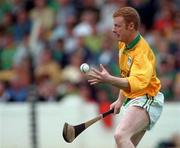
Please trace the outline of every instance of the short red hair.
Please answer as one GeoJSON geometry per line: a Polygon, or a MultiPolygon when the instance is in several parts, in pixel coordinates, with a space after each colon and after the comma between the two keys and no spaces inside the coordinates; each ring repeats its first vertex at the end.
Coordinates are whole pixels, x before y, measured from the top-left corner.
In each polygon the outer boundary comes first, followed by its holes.
{"type": "Polygon", "coordinates": [[[126,25],[132,22],[134,25],[134,29],[137,30],[139,29],[140,23],[140,17],[136,9],[135,9],[131,7],[123,7],[119,9],[114,12],[113,17],[113,18],[118,17],[120,16],[124,18],[126,25]]]}

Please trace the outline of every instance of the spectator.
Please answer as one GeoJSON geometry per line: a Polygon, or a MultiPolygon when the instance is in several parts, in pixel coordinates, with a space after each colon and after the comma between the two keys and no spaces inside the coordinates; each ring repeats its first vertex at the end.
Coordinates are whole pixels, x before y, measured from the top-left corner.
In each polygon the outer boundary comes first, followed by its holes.
{"type": "Polygon", "coordinates": [[[79,93],[83,100],[84,98],[85,102],[90,103],[96,103],[95,100],[94,96],[92,95],[93,93],[92,89],[87,82],[81,82],[77,85],[79,89],[79,93]]]}
{"type": "Polygon", "coordinates": [[[52,28],[54,24],[55,20],[55,15],[52,9],[48,7],[48,6],[45,0],[34,0],[34,2],[35,8],[32,9],[30,13],[30,16],[33,22],[34,23],[39,22],[41,26],[42,29],[44,30],[48,30],[52,28]]]}
{"type": "Polygon", "coordinates": [[[180,71],[178,74],[177,72],[175,79],[173,88],[174,98],[175,101],[180,101],[180,71]]]}
{"type": "Polygon", "coordinates": [[[60,38],[56,40],[52,49],[52,58],[59,63],[59,64],[63,69],[68,63],[68,54],[66,52],[64,45],[64,39],[62,38],[60,38]]]}
{"type": "Polygon", "coordinates": [[[99,54],[102,42],[103,36],[98,29],[98,13],[95,11],[89,10],[87,10],[82,13],[82,23],[78,25],[86,24],[87,28],[88,26],[89,32],[86,37],[85,40],[86,45],[90,48],[91,52],[95,55],[95,54],[99,54]]]}
{"type": "Polygon", "coordinates": [[[61,77],[61,68],[57,62],[52,58],[52,54],[50,50],[46,48],[43,52],[41,56],[40,57],[38,65],[35,68],[35,75],[38,80],[40,76],[41,77],[47,76],[50,80],[51,82],[52,80],[53,84],[57,84],[56,85],[60,83],[62,78],[61,77]]]}
{"type": "Polygon", "coordinates": [[[119,74],[119,70],[117,66],[118,65],[118,61],[115,61],[117,53],[114,52],[115,49],[113,48],[115,48],[113,39],[111,35],[106,35],[110,32],[106,33],[105,33],[104,37],[105,36],[102,42],[101,49],[102,52],[98,55],[97,63],[96,64],[100,63],[104,65],[106,65],[106,67],[109,67],[110,71],[115,74],[117,74],[115,75],[119,74]]]}
{"type": "Polygon", "coordinates": [[[158,68],[158,70],[162,86],[162,88],[161,88],[167,101],[169,101],[173,100],[173,94],[172,89],[174,81],[174,78],[176,73],[174,67],[175,62],[173,56],[168,54],[163,57],[162,58],[160,62],[160,64],[158,68]]]}
{"type": "Polygon", "coordinates": [[[57,1],[59,4],[59,8],[57,12],[56,19],[56,24],[58,25],[65,26],[66,24],[66,19],[70,16],[76,15],[76,11],[74,6],[72,5],[70,0],[57,0],[57,1]]]}
{"type": "Polygon", "coordinates": [[[119,1],[115,0],[107,0],[103,3],[102,7],[99,8],[101,8],[100,15],[100,31],[105,32],[105,30],[110,30],[112,25],[113,25],[113,21],[114,20],[110,19],[112,14],[114,11],[115,10],[119,8],[117,7],[122,7],[127,5],[127,0],[123,0],[119,1]]]}
{"type": "Polygon", "coordinates": [[[83,30],[79,30],[74,32],[76,43],[76,49],[82,52],[82,57],[83,55],[82,59],[83,61],[88,63],[91,64],[95,64],[96,62],[96,56],[93,55],[90,49],[87,45],[85,41],[86,35],[87,35],[86,32],[83,31],[83,30]]]}
{"type": "Polygon", "coordinates": [[[7,101],[12,102],[23,102],[27,101],[28,95],[28,89],[27,87],[23,87],[22,83],[21,82],[21,78],[18,76],[16,76],[11,79],[9,89],[8,87],[7,92],[9,96],[9,100],[7,101]]]}
{"type": "Polygon", "coordinates": [[[174,7],[174,3],[170,1],[164,0],[160,2],[160,9],[158,9],[159,11],[156,15],[154,23],[154,29],[159,31],[161,33],[167,38],[169,38],[171,35],[173,27],[174,21],[173,17],[174,13],[174,11],[177,9],[174,7]]]}
{"type": "Polygon", "coordinates": [[[0,103],[3,102],[7,102],[9,100],[9,96],[7,92],[6,91],[5,83],[2,81],[0,81],[0,103]]]}
{"type": "Polygon", "coordinates": [[[68,64],[63,70],[62,73],[62,77],[64,81],[69,81],[73,83],[79,83],[81,81],[82,75],[79,69],[79,68],[83,61],[83,54],[81,50],[77,50],[75,51],[72,53],[71,53],[68,64]]]}
{"type": "Polygon", "coordinates": [[[6,33],[5,42],[5,46],[1,53],[0,58],[0,65],[1,69],[8,70],[6,69],[11,69],[13,65],[13,60],[16,50],[16,45],[15,45],[13,37],[11,33],[6,33]]]}
{"type": "Polygon", "coordinates": [[[13,60],[13,61],[15,64],[19,64],[20,63],[24,61],[22,60],[28,57],[32,56],[30,52],[29,39],[29,35],[27,34],[21,39],[21,43],[20,41],[19,44],[15,47],[17,47],[13,60]]]}
{"type": "Polygon", "coordinates": [[[51,80],[48,80],[48,77],[47,79],[43,79],[40,83],[40,80],[37,86],[38,101],[47,102],[57,101],[58,100],[58,96],[56,86],[51,80]]]}
{"type": "Polygon", "coordinates": [[[172,135],[169,140],[164,140],[159,143],[157,147],[158,148],[179,148],[180,146],[180,141],[179,143],[180,139],[180,135],[177,133],[176,133],[172,135]]]}
{"type": "Polygon", "coordinates": [[[5,28],[5,30],[7,34],[10,33],[12,34],[14,30],[13,31],[14,27],[13,29],[14,18],[11,12],[8,12],[4,14],[2,19],[2,23],[1,23],[5,28]]]}
{"type": "Polygon", "coordinates": [[[29,17],[28,18],[28,14],[26,10],[24,9],[20,10],[19,10],[16,17],[16,23],[14,25],[14,34],[15,40],[20,42],[27,34],[30,34],[32,25],[32,23],[29,17]]]}

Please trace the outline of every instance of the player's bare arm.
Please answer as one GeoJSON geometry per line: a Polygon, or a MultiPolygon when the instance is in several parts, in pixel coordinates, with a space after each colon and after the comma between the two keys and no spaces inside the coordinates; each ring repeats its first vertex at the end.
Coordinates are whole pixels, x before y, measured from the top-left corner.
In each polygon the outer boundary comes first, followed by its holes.
{"type": "Polygon", "coordinates": [[[110,105],[110,109],[113,109],[114,107],[114,114],[118,114],[120,112],[121,106],[122,106],[124,101],[124,100],[127,98],[123,95],[122,90],[120,90],[119,93],[118,99],[110,105]]]}

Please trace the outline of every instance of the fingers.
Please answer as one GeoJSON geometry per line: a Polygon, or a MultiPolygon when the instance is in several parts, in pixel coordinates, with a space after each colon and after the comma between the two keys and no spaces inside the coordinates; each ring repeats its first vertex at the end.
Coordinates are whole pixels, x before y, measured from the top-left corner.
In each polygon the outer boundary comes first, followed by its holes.
{"type": "MultiPolygon", "coordinates": [[[[97,79],[101,79],[103,77],[102,72],[94,68],[91,68],[91,72],[87,75],[89,76],[97,79]]],[[[100,66],[103,72],[104,69],[106,72],[106,70],[101,63],[100,66]]]]}
{"type": "Polygon", "coordinates": [[[96,74],[101,76],[101,72],[94,68],[92,68],[92,71],[96,74]]]}
{"type": "Polygon", "coordinates": [[[93,73],[90,73],[87,75],[95,79],[100,79],[102,78],[98,75],[93,73]]]}
{"type": "Polygon", "coordinates": [[[120,108],[116,103],[118,102],[115,102],[110,105],[110,109],[113,109],[114,107],[114,114],[113,112],[114,115],[119,113],[120,112],[120,108]]]}
{"type": "Polygon", "coordinates": [[[114,107],[114,114],[118,114],[120,112],[120,108],[116,107],[114,107]]]}
{"type": "MultiPolygon", "coordinates": [[[[89,76],[89,80],[87,81],[91,84],[89,85],[93,85],[104,81],[103,75],[102,72],[94,68],[91,68],[91,72],[87,74],[89,76]]],[[[105,69],[101,63],[100,65],[101,69],[104,70],[105,70],[105,69]]]]}
{"type": "Polygon", "coordinates": [[[97,79],[92,79],[87,81],[91,84],[89,85],[93,85],[101,82],[97,79]]]}
{"type": "Polygon", "coordinates": [[[94,85],[101,82],[101,77],[97,76],[98,75],[89,74],[90,77],[93,77],[88,80],[88,82],[91,84],[89,85],[94,85]]]}
{"type": "Polygon", "coordinates": [[[93,85],[101,82],[102,80],[101,73],[97,70],[94,68],[92,68],[90,73],[88,73],[89,78],[90,77],[88,81],[90,84],[91,85],[93,85]]]}
{"type": "Polygon", "coordinates": [[[102,70],[106,70],[102,64],[100,64],[100,66],[102,70]]]}
{"type": "Polygon", "coordinates": [[[110,110],[114,108],[111,104],[110,106],[110,110]]]}
{"type": "Polygon", "coordinates": [[[91,82],[90,85],[94,85],[98,83],[99,82],[91,82]]]}
{"type": "Polygon", "coordinates": [[[112,103],[110,106],[110,110],[114,108],[114,114],[113,112],[114,116],[116,114],[115,109],[115,103],[112,103]]]}

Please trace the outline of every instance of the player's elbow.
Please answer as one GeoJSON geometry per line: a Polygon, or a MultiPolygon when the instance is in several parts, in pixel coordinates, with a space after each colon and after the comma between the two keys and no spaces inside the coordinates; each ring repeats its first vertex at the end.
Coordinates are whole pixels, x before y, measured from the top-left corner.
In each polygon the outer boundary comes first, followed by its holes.
{"type": "Polygon", "coordinates": [[[130,88],[130,92],[136,92],[140,90],[145,89],[149,84],[150,80],[145,78],[144,76],[132,76],[134,77],[129,77],[128,79],[130,88]]]}

